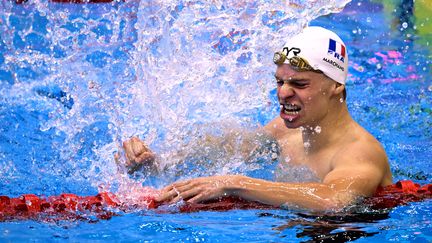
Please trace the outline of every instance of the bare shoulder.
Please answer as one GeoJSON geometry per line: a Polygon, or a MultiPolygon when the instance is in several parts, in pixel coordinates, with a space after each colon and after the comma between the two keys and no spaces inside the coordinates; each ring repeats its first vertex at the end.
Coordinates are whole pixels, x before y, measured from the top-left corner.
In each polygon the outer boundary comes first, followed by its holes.
{"type": "Polygon", "coordinates": [[[354,160],[356,163],[363,162],[367,163],[372,162],[383,166],[388,164],[387,157],[385,151],[379,141],[366,131],[362,131],[362,132],[359,136],[355,136],[348,140],[345,145],[340,148],[335,155],[335,159],[334,162],[350,161],[354,160]]]}
{"type": "Polygon", "coordinates": [[[391,183],[391,174],[387,156],[384,149],[379,141],[363,128],[359,127],[346,142],[336,153],[332,161],[332,165],[333,169],[340,167],[351,167],[352,169],[367,170],[373,170],[382,175],[381,185],[386,185],[391,183]]]}

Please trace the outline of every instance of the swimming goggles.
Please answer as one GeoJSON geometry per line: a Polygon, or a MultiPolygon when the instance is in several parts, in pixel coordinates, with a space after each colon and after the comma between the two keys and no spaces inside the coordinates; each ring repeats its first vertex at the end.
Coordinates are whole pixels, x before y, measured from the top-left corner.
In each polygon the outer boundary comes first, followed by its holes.
{"type": "Polygon", "coordinates": [[[296,56],[289,58],[282,52],[275,52],[274,54],[273,61],[275,64],[280,65],[284,63],[285,63],[286,60],[288,60],[289,64],[300,71],[314,71],[321,72],[318,70],[313,69],[311,65],[304,59],[300,57],[296,56]]]}

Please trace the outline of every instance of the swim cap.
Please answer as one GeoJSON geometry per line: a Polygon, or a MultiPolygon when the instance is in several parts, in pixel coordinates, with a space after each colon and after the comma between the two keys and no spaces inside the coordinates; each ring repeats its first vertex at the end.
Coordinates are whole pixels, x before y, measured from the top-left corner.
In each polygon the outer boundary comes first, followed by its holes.
{"type": "Polygon", "coordinates": [[[283,63],[288,64],[292,64],[291,58],[298,57],[307,61],[307,62],[313,69],[322,71],[327,76],[339,83],[345,84],[348,71],[348,57],[345,45],[339,36],[333,32],[324,28],[315,26],[311,26],[304,29],[302,32],[288,40],[283,49],[283,56],[286,56],[283,63]]]}

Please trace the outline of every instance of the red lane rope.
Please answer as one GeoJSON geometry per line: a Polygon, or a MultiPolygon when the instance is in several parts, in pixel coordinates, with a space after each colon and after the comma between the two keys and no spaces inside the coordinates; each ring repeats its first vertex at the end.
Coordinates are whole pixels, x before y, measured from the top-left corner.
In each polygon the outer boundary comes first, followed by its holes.
{"type": "Polygon", "coordinates": [[[379,209],[388,208],[392,208],[400,205],[404,205],[410,202],[416,202],[421,201],[432,198],[432,184],[427,184],[422,186],[409,180],[404,180],[396,183],[392,185],[382,188],[378,188],[373,197],[368,198],[364,201],[373,208],[379,209]]]}
{"type": "MultiPolygon", "coordinates": [[[[84,219],[88,216],[95,216],[100,219],[108,219],[115,215],[116,210],[124,211],[132,206],[122,204],[114,194],[107,192],[103,192],[93,196],[80,196],[73,194],[62,194],[58,196],[42,197],[32,194],[25,194],[15,198],[11,198],[7,196],[0,196],[0,221],[11,220],[40,219],[66,220],[77,219],[84,219]]],[[[392,208],[397,206],[432,198],[432,184],[429,184],[421,186],[411,181],[400,181],[392,185],[383,188],[379,188],[373,197],[365,199],[364,203],[375,209],[379,209],[392,208]]],[[[187,203],[179,207],[179,212],[192,212],[204,210],[213,211],[224,211],[232,209],[264,209],[272,208],[274,207],[233,197],[226,197],[221,199],[203,204],[191,204],[187,203]]],[[[150,195],[141,199],[147,207],[142,209],[155,209],[159,206],[155,201],[153,196],[150,195]]]]}

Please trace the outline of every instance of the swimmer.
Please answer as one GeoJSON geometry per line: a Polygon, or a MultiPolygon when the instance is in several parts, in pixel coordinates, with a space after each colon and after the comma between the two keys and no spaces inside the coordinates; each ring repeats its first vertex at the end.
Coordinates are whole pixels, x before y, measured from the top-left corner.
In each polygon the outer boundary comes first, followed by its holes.
{"type": "MultiPolygon", "coordinates": [[[[385,151],[379,142],[350,116],[345,100],[346,96],[345,86],[348,70],[348,58],[344,42],[332,31],[319,27],[307,27],[299,34],[288,40],[281,52],[276,52],[274,56],[276,67],[275,78],[278,99],[281,107],[280,115],[264,127],[265,133],[275,139],[278,143],[282,159],[287,158],[295,165],[308,167],[319,178],[318,182],[289,183],[268,181],[239,175],[228,175],[205,177],[176,182],[162,189],[157,201],[173,203],[183,200],[194,203],[215,199],[225,196],[234,196],[275,206],[305,208],[317,210],[341,209],[353,203],[360,197],[371,196],[378,188],[392,184],[392,176],[385,151]]],[[[154,160],[154,154],[137,137],[125,142],[124,147],[130,164],[138,163],[151,164],[154,160]]]]}

